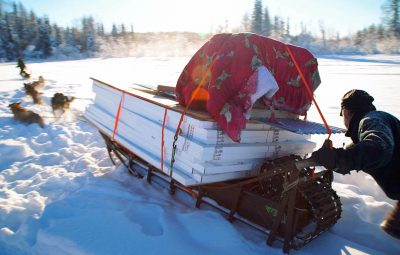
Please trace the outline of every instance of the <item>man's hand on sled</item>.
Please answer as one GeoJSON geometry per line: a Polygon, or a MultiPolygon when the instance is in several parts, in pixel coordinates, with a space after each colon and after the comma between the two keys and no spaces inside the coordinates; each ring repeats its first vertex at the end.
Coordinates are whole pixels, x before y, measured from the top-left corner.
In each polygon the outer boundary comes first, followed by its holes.
{"type": "Polygon", "coordinates": [[[331,170],[335,169],[337,164],[338,156],[336,149],[332,147],[331,141],[328,138],[324,143],[321,148],[316,151],[312,152],[311,159],[318,165],[319,165],[323,166],[328,169],[331,170]]]}

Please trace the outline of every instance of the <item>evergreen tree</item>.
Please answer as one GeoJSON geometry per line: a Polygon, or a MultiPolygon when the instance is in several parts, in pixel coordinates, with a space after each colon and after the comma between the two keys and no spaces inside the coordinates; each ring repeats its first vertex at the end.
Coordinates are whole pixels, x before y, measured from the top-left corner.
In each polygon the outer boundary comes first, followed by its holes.
{"type": "Polygon", "coordinates": [[[4,11],[3,2],[4,1],[0,0],[0,20],[3,20],[4,16],[4,11]]]}
{"type": "Polygon", "coordinates": [[[24,6],[20,3],[19,2],[18,9],[18,21],[17,32],[19,39],[19,49],[21,52],[25,50],[29,44],[28,35],[29,37],[29,30],[28,26],[29,22],[29,16],[24,6]]]}
{"type": "Polygon", "coordinates": [[[264,13],[263,26],[263,34],[267,36],[270,36],[271,34],[271,22],[269,14],[268,7],[265,7],[264,13]]]}
{"type": "Polygon", "coordinates": [[[356,33],[355,40],[355,45],[356,45],[360,46],[365,39],[365,33],[363,31],[359,31],[356,33]]]}
{"type": "Polygon", "coordinates": [[[18,57],[20,49],[20,43],[21,39],[20,36],[22,28],[18,14],[17,4],[14,1],[12,5],[12,10],[13,10],[9,15],[8,24],[9,22],[9,27],[11,31],[14,44],[15,44],[15,49],[13,49],[17,52],[15,53],[18,57]]]}
{"type": "Polygon", "coordinates": [[[36,44],[35,51],[39,52],[39,57],[44,58],[51,56],[52,50],[50,33],[51,35],[51,29],[48,18],[44,18],[42,19],[38,19],[38,28],[39,26],[37,42],[36,44]]]}
{"type": "Polygon", "coordinates": [[[26,26],[26,33],[25,31],[26,37],[26,41],[28,45],[34,45],[38,35],[38,25],[37,18],[34,12],[32,11],[30,11],[26,26]]]}
{"type": "Polygon", "coordinates": [[[321,34],[323,46],[325,48],[327,47],[326,32],[325,26],[322,20],[321,22],[320,20],[319,25],[319,26],[321,34]]]}
{"type": "Polygon", "coordinates": [[[4,1],[0,0],[0,62],[1,60],[2,59],[6,57],[6,56],[3,45],[2,36],[2,35],[6,32],[2,30],[2,26],[1,24],[3,20],[4,16],[3,9],[3,2],[4,1]]]}
{"type": "Polygon", "coordinates": [[[112,28],[111,34],[113,38],[117,38],[118,36],[118,30],[116,25],[114,24],[113,23],[112,28]]]}
{"type": "Polygon", "coordinates": [[[391,17],[390,28],[394,35],[398,38],[400,38],[400,30],[399,9],[400,3],[399,5],[400,0],[391,0],[391,17]]]}
{"type": "Polygon", "coordinates": [[[285,35],[285,24],[281,19],[279,16],[275,16],[274,19],[274,21],[272,27],[272,35],[275,37],[279,38],[285,35]]]}
{"type": "Polygon", "coordinates": [[[254,5],[252,17],[251,26],[251,32],[259,34],[262,34],[263,21],[262,6],[262,1],[260,0],[255,0],[254,5]]]}
{"type": "Polygon", "coordinates": [[[4,57],[8,60],[14,60],[17,56],[16,48],[16,44],[13,38],[12,33],[12,32],[9,20],[10,20],[8,14],[5,14],[3,19],[1,20],[0,21],[0,39],[2,47],[2,56],[0,57],[4,57]]]}
{"type": "Polygon", "coordinates": [[[105,36],[104,25],[102,23],[98,23],[97,26],[97,35],[101,37],[104,37],[105,36]]]}
{"type": "Polygon", "coordinates": [[[286,25],[285,33],[289,38],[290,34],[290,22],[289,18],[287,18],[286,25]]]}
{"type": "Polygon", "coordinates": [[[82,48],[82,52],[86,52],[90,56],[94,55],[92,54],[97,51],[96,38],[96,33],[95,29],[94,20],[91,16],[87,18],[83,18],[82,20],[83,32],[83,39],[84,37],[82,48]]]}
{"type": "Polygon", "coordinates": [[[384,20],[389,32],[397,38],[400,38],[400,19],[399,12],[400,0],[387,0],[383,6],[384,15],[384,20]]]}
{"type": "Polygon", "coordinates": [[[125,36],[126,35],[126,31],[125,26],[124,24],[121,24],[121,36],[125,36]]]}
{"type": "Polygon", "coordinates": [[[60,27],[55,24],[54,23],[52,30],[54,34],[53,35],[54,40],[52,41],[52,45],[53,47],[57,47],[63,43],[62,38],[62,32],[60,27]]]}
{"type": "Polygon", "coordinates": [[[379,26],[378,24],[377,32],[377,36],[378,40],[383,40],[385,37],[385,30],[383,25],[381,23],[379,26]]]}
{"type": "Polygon", "coordinates": [[[72,29],[68,27],[67,26],[65,33],[65,37],[66,45],[70,46],[74,46],[75,44],[75,35],[73,31],[73,29],[72,29]]]}
{"type": "Polygon", "coordinates": [[[279,31],[278,24],[279,18],[276,16],[274,16],[272,27],[272,34],[273,36],[277,36],[278,34],[278,29],[279,31]]]}
{"type": "Polygon", "coordinates": [[[134,26],[132,25],[129,27],[131,28],[130,31],[130,40],[132,40],[133,42],[135,35],[134,30],[134,26]]]}

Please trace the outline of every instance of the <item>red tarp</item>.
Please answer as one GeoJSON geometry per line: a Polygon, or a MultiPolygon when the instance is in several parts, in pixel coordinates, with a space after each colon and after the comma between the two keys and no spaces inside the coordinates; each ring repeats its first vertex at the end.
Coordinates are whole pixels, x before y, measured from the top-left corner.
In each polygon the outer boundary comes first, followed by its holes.
{"type": "MultiPolygon", "coordinates": [[[[263,100],[269,105],[275,109],[287,111],[304,116],[311,105],[311,99],[290,56],[284,43],[259,35],[247,33],[239,34],[216,34],[195,53],[182,72],[177,82],[175,93],[179,103],[186,106],[189,102],[196,87],[201,86],[189,108],[207,110],[225,132],[235,141],[240,142],[240,131],[245,128],[246,120],[245,114],[251,107],[251,96],[257,90],[257,80],[254,74],[260,66],[265,66],[274,77],[280,89],[275,93],[271,100],[263,100]]],[[[320,83],[316,58],[306,49],[292,45],[288,45],[313,92],[320,83]]]]}

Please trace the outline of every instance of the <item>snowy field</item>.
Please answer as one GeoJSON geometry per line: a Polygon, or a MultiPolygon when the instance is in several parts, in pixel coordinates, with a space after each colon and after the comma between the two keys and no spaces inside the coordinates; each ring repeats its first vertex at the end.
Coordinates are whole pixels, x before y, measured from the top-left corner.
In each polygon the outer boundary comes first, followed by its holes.
{"type": "MultiPolygon", "coordinates": [[[[45,105],[33,105],[30,98],[24,96],[23,82],[14,63],[0,63],[0,255],[37,254],[254,254],[283,254],[279,247],[265,246],[265,235],[240,223],[231,224],[218,212],[205,208],[196,209],[189,198],[172,196],[165,190],[129,175],[124,167],[116,167],[111,164],[102,139],[97,131],[79,118],[94,96],[91,92],[91,76],[110,83],[174,84],[189,58],[111,58],[37,63],[27,63],[34,80],[41,74],[47,81],[42,95],[45,105]],[[45,117],[46,124],[44,130],[35,124],[26,126],[14,121],[8,107],[11,102],[18,102],[45,117]],[[62,119],[53,119],[49,100],[57,91],[77,98],[70,110],[62,119]]],[[[400,242],[383,233],[379,226],[385,215],[393,206],[395,202],[387,198],[371,178],[360,172],[345,176],[335,175],[334,189],[338,192],[343,204],[343,216],[334,227],[294,254],[400,254],[400,242]]],[[[351,88],[364,89],[374,96],[376,108],[389,111],[400,118],[400,56],[329,56],[319,58],[322,84],[316,92],[316,98],[329,124],[343,127],[339,113],[340,97],[351,88]]],[[[335,147],[349,141],[338,135],[333,137],[335,147]]],[[[309,113],[308,119],[321,122],[314,108],[309,113]]],[[[320,142],[327,137],[317,137],[312,138],[320,142]]]]}

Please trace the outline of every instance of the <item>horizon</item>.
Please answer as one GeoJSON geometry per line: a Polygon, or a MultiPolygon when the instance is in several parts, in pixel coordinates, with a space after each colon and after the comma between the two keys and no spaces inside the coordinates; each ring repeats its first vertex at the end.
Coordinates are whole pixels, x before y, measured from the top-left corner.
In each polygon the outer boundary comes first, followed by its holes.
{"type": "MultiPolygon", "coordinates": [[[[110,32],[113,24],[119,25],[124,24],[129,32],[132,25],[134,32],[185,32],[212,33],[221,28],[227,26],[228,32],[240,26],[245,14],[252,15],[254,5],[254,1],[240,0],[235,2],[234,7],[229,0],[214,1],[210,0],[199,1],[172,0],[168,1],[156,0],[143,1],[131,0],[118,0],[118,4],[105,0],[98,0],[95,4],[91,1],[83,0],[67,0],[51,1],[22,0],[14,2],[20,3],[29,11],[33,11],[40,17],[47,16],[51,22],[63,27],[80,25],[82,17],[92,16],[95,21],[104,25],[105,31],[110,32]]],[[[313,2],[312,6],[305,0],[293,0],[267,1],[263,0],[263,10],[268,7],[271,21],[276,16],[280,16],[285,23],[289,20],[291,34],[299,34],[302,24],[314,34],[319,34],[322,25],[329,36],[336,36],[337,32],[341,36],[347,36],[371,25],[381,23],[383,14],[381,7],[387,0],[355,0],[351,1],[341,0],[330,0],[313,2]]]]}

